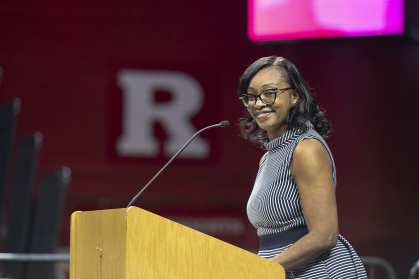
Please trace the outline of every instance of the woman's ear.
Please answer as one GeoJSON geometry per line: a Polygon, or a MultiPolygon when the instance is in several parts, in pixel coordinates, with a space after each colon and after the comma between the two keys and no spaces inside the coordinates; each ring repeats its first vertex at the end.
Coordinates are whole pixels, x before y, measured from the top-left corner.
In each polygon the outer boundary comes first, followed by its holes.
{"type": "Polygon", "coordinates": [[[299,99],[299,92],[297,90],[293,90],[292,97],[292,103],[294,103],[298,101],[299,99]]]}

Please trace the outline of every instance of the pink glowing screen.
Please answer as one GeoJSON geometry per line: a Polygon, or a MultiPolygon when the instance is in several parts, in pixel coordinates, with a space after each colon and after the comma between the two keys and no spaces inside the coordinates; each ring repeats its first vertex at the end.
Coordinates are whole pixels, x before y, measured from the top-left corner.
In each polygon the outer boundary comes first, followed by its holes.
{"type": "Polygon", "coordinates": [[[282,40],[316,38],[345,37],[364,36],[396,35],[404,33],[404,0],[248,0],[248,34],[251,40],[255,41],[274,40],[282,40]]]}

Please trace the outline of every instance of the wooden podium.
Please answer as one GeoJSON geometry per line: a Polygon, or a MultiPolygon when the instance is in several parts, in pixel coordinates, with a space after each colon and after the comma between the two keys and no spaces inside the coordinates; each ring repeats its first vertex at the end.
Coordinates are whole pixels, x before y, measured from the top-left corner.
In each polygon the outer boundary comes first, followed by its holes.
{"type": "Polygon", "coordinates": [[[73,212],[71,219],[70,265],[70,279],[101,279],[172,278],[184,279],[189,278],[276,278],[285,279],[284,269],[280,265],[239,248],[139,208],[132,207],[128,208],[85,212],[73,212]]]}

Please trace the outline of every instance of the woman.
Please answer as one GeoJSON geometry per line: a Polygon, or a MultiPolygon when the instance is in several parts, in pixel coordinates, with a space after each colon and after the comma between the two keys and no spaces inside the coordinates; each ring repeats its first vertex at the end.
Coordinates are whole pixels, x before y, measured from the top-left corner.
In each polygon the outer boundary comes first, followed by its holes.
{"type": "Polygon", "coordinates": [[[324,140],[331,128],[330,124],[324,117],[316,103],[309,87],[291,62],[281,57],[272,56],[259,59],[247,68],[240,80],[238,96],[247,109],[247,116],[239,125],[245,138],[266,148],[268,152],[262,157],[254,188],[248,202],[247,210],[250,221],[256,227],[260,242],[259,255],[282,265],[286,272],[286,278],[366,278],[365,270],[359,258],[351,246],[338,232],[338,221],[335,195],[336,175],[332,154],[324,140]]]}

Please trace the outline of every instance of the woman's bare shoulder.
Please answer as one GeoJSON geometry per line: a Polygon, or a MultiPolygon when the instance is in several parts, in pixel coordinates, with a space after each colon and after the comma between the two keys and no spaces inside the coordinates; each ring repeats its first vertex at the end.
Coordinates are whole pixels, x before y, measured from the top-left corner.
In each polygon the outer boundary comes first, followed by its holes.
{"type": "Polygon", "coordinates": [[[330,156],[326,148],[320,141],[316,139],[309,138],[301,141],[296,147],[293,153],[292,164],[293,165],[299,168],[317,168],[324,164],[331,165],[332,163],[330,156]]]}

